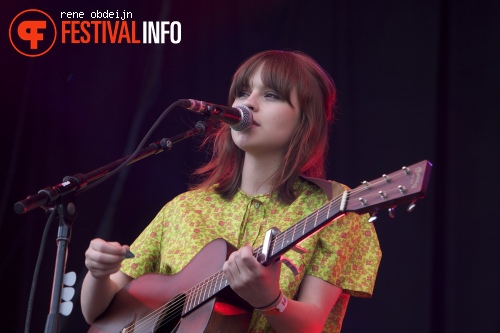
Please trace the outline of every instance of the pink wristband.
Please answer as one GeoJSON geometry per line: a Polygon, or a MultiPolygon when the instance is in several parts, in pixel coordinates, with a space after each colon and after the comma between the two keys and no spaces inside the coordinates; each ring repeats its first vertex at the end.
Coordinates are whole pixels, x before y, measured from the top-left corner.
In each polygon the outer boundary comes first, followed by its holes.
{"type": "Polygon", "coordinates": [[[274,316],[279,314],[283,312],[287,306],[288,302],[287,298],[283,295],[282,291],[280,291],[280,294],[276,301],[271,304],[271,305],[261,308],[256,308],[257,311],[266,316],[274,316]]]}

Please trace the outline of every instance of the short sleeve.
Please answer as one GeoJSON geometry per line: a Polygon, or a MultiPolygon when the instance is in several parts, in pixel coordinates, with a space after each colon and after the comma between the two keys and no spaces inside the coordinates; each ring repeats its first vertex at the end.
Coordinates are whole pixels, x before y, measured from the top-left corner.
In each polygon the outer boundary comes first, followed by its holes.
{"type": "Polygon", "coordinates": [[[131,246],[131,251],[135,254],[134,258],[129,259],[122,261],[121,271],[126,274],[134,278],[136,278],[144,274],[149,273],[158,272],[158,265],[160,261],[161,249],[161,239],[163,231],[163,222],[168,211],[173,208],[173,203],[171,202],[162,208],[156,216],[134,241],[131,246]]]}
{"type": "Polygon", "coordinates": [[[320,232],[319,239],[310,264],[307,269],[306,274],[318,277],[339,287],[346,293],[359,297],[368,297],[372,295],[381,255],[378,239],[373,224],[369,223],[366,215],[358,215],[354,213],[350,213],[332,222],[320,232]]]}
{"type": "MultiPolygon", "coordinates": [[[[346,293],[358,297],[371,297],[382,255],[377,235],[373,223],[368,222],[369,214],[359,215],[355,213],[349,213],[333,221],[320,231],[318,242],[306,274],[318,277],[339,287],[346,293]]],[[[336,197],[349,188],[342,184],[328,180],[331,187],[330,197],[336,197]]],[[[315,180],[316,184],[326,188],[325,182],[319,182],[315,180]]]]}

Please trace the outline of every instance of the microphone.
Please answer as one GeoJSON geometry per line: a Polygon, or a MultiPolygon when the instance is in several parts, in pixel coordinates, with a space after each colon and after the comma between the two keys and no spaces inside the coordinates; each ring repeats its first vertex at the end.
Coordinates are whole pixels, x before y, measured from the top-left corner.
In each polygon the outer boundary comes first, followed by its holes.
{"type": "Polygon", "coordinates": [[[209,117],[210,118],[222,121],[230,125],[230,128],[236,131],[243,131],[251,127],[253,121],[252,112],[246,105],[240,105],[235,107],[231,107],[209,103],[197,100],[189,99],[182,99],[178,101],[182,107],[209,117]]]}

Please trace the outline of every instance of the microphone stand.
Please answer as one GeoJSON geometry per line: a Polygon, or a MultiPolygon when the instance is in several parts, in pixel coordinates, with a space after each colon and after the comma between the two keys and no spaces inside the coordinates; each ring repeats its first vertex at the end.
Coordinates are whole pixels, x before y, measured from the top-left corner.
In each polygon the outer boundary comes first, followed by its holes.
{"type": "Polygon", "coordinates": [[[171,150],[174,143],[196,135],[204,135],[206,130],[206,124],[200,121],[191,129],[171,138],[165,138],[160,141],[154,142],[143,148],[133,157],[133,153],[113,162],[96,169],[86,174],[77,174],[73,176],[64,177],[63,182],[53,186],[44,188],[34,195],[29,196],[25,199],[15,203],[14,208],[15,212],[19,214],[23,214],[38,207],[49,209],[45,206],[54,202],[58,214],[59,224],[57,239],[57,250],[50,308],[50,312],[46,323],[45,332],[59,332],[59,310],[61,299],[61,293],[68,254],[68,245],[71,239],[72,225],[76,218],[77,212],[75,201],[75,195],[80,192],[95,186],[106,179],[104,176],[111,176],[111,172],[149,156],[162,152],[165,150],[171,150]]]}

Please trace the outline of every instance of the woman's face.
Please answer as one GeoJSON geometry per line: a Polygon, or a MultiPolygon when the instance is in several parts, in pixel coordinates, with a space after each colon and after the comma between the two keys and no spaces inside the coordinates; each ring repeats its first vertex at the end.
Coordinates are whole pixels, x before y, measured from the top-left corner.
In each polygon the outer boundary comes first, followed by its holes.
{"type": "Polygon", "coordinates": [[[282,156],[284,152],[288,149],[291,136],[298,125],[300,114],[300,107],[298,101],[296,88],[293,89],[290,97],[291,105],[281,96],[275,91],[270,88],[265,86],[261,78],[262,65],[255,72],[248,83],[248,87],[238,94],[232,106],[244,105],[252,110],[253,120],[253,125],[248,129],[244,131],[237,131],[231,130],[232,139],[238,147],[248,153],[258,156],[269,155],[282,156]]]}

